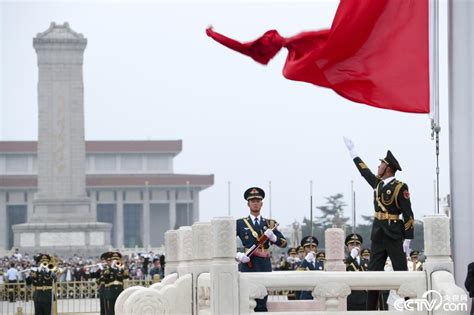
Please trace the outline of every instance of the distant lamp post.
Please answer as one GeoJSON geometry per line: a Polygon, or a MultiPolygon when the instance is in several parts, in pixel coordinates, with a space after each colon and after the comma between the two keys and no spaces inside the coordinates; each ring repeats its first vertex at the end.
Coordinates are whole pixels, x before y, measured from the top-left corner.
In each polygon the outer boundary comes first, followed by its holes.
{"type": "Polygon", "coordinates": [[[190,218],[190,204],[191,200],[190,195],[190,181],[186,181],[187,195],[186,209],[187,223],[186,225],[191,225],[192,220],[190,218]]]}
{"type": "Polygon", "coordinates": [[[231,181],[228,181],[228,216],[231,216],[231,181]]]}

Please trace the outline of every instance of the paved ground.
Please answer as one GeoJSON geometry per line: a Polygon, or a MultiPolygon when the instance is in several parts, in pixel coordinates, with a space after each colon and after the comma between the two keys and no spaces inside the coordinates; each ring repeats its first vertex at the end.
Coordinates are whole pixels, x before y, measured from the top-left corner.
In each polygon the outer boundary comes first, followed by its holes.
{"type": "MultiPolygon", "coordinates": [[[[65,300],[59,300],[57,310],[58,310],[58,314],[77,315],[84,313],[88,315],[99,314],[99,299],[69,299],[65,300]]],[[[34,314],[34,306],[32,301],[27,302],[23,301],[18,301],[13,303],[2,301],[0,304],[0,315],[16,315],[19,307],[22,309],[24,315],[34,314]]]]}

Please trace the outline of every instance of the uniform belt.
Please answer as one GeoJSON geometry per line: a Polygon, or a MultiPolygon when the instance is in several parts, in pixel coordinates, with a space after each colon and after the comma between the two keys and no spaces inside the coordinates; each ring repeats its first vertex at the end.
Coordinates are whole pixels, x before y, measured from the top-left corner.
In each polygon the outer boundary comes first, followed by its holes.
{"type": "Polygon", "coordinates": [[[379,220],[399,220],[399,215],[391,214],[383,212],[375,212],[373,217],[379,220]]]}
{"type": "MultiPolygon", "coordinates": [[[[270,254],[267,249],[261,249],[259,248],[255,250],[252,255],[255,256],[263,258],[267,258],[270,257],[270,254]]],[[[245,248],[245,253],[246,251],[250,248],[245,248]]]]}
{"type": "Polygon", "coordinates": [[[53,287],[51,286],[37,286],[36,285],[35,290],[43,291],[48,290],[52,290],[53,287]]]}
{"type": "Polygon", "coordinates": [[[104,286],[109,287],[115,285],[123,285],[123,282],[118,281],[114,281],[112,282],[107,284],[104,286]]]}

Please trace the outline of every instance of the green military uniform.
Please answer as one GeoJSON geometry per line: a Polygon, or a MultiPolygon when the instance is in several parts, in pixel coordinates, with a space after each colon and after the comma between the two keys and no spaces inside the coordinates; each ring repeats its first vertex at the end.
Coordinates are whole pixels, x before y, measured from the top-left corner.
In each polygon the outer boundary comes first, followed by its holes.
{"type": "Polygon", "coordinates": [[[412,271],[423,271],[423,264],[418,259],[420,253],[418,250],[414,250],[410,252],[410,261],[408,262],[409,270],[412,271]]]}
{"type": "Polygon", "coordinates": [[[38,254],[35,258],[38,268],[32,270],[30,276],[25,279],[28,285],[32,284],[34,288],[33,299],[34,301],[35,315],[51,315],[51,311],[53,299],[53,289],[54,283],[56,279],[56,274],[50,270],[47,266],[51,261],[51,256],[44,254],[38,254]]]}
{"type": "MultiPolygon", "coordinates": [[[[350,295],[347,298],[347,310],[366,310],[367,294],[367,290],[352,290],[350,295]]],[[[367,271],[369,262],[360,255],[354,258],[349,254],[345,260],[346,267],[346,271],[354,272],[361,271],[367,271]]],[[[360,247],[363,243],[363,239],[360,235],[356,233],[352,233],[347,236],[345,240],[345,245],[348,246],[352,245],[360,247]]]]}
{"type": "MultiPolygon", "coordinates": [[[[96,279],[96,281],[98,289],[100,304],[100,314],[102,315],[106,315],[106,307],[105,286],[105,279],[104,275],[105,267],[105,263],[98,268],[95,272],[91,273],[91,277],[96,279]]],[[[103,261],[107,260],[108,252],[102,254],[100,258],[103,261]]]]}
{"type": "Polygon", "coordinates": [[[111,266],[107,266],[104,268],[103,275],[105,282],[105,295],[107,308],[106,315],[115,315],[115,309],[114,309],[116,300],[124,288],[123,283],[124,280],[129,278],[128,272],[123,264],[121,260],[123,256],[118,252],[109,252],[106,258],[112,262],[111,266]]]}
{"type": "MultiPolygon", "coordinates": [[[[387,257],[390,257],[394,271],[407,271],[407,265],[406,256],[403,250],[403,243],[404,239],[413,239],[414,233],[414,216],[411,208],[410,195],[408,188],[406,184],[394,178],[387,183],[381,178],[373,174],[364,162],[359,157],[355,157],[354,162],[360,173],[374,190],[374,206],[375,212],[371,235],[371,255],[369,265],[369,271],[383,271],[387,257]],[[401,214],[403,218],[399,218],[401,214]]],[[[387,151],[387,156],[380,160],[385,163],[392,169],[394,173],[401,168],[398,162],[390,151],[387,151]]],[[[369,291],[367,304],[369,310],[373,310],[377,308],[377,304],[379,291],[369,291]]]]}

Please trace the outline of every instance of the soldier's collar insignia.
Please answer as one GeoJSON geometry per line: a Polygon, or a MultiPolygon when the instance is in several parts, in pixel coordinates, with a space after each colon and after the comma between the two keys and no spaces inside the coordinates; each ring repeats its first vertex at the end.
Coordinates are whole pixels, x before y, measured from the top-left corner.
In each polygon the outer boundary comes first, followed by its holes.
{"type": "Polygon", "coordinates": [[[387,190],[387,192],[386,193],[390,195],[391,194],[391,190],[387,190]]]}

